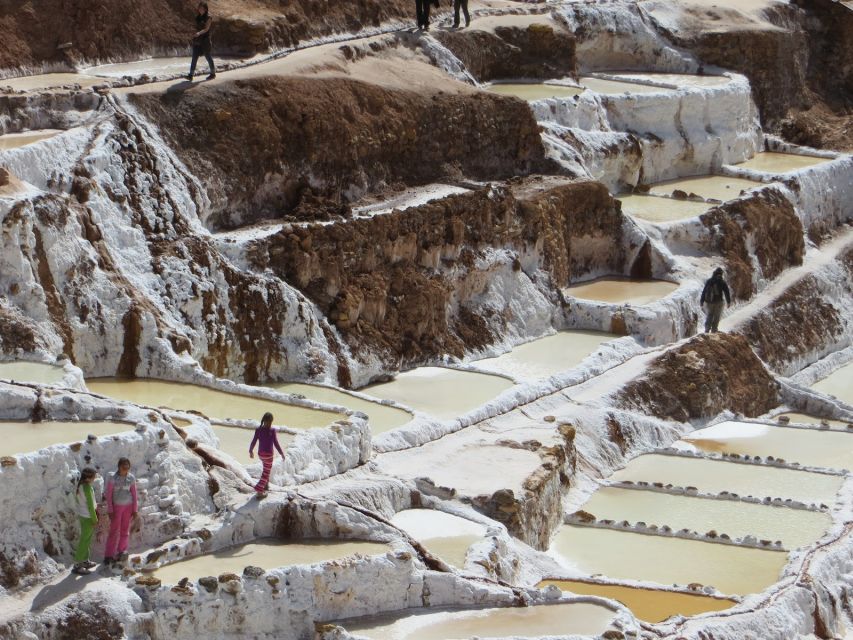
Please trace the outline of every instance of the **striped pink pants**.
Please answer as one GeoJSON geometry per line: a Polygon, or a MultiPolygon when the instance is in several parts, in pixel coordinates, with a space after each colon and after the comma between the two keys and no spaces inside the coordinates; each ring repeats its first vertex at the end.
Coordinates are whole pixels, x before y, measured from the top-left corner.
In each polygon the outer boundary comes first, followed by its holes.
{"type": "Polygon", "coordinates": [[[257,492],[265,492],[268,486],[275,453],[260,453],[258,454],[263,466],[262,473],[259,481],[254,487],[257,492]]]}

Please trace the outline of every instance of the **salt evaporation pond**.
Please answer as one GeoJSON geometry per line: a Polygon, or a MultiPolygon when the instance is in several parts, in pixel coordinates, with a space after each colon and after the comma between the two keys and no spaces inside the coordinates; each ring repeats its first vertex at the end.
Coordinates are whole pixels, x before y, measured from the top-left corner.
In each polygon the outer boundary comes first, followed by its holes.
{"type": "Polygon", "coordinates": [[[781,458],[788,462],[797,462],[804,465],[840,469],[853,469],[853,435],[835,431],[821,431],[810,429],[802,429],[755,423],[725,421],[704,429],[697,430],[683,437],[683,441],[700,451],[733,453],[744,455],[781,458]]]}
{"type": "Polygon", "coordinates": [[[45,421],[36,423],[30,422],[0,421],[0,456],[12,456],[36,451],[57,444],[67,444],[86,440],[89,435],[103,437],[134,430],[134,425],[124,423],[104,422],[45,421]]]}
{"type": "Polygon", "coordinates": [[[467,519],[444,512],[430,509],[409,509],[398,512],[391,520],[392,523],[420,542],[428,550],[449,564],[460,569],[464,568],[467,551],[471,545],[483,539],[486,533],[486,526],[467,519]]]}
{"type": "Polygon", "coordinates": [[[815,390],[835,397],[849,405],[853,405],[853,361],[835,371],[828,376],[812,385],[815,390]]]}
{"type": "Polygon", "coordinates": [[[622,203],[622,210],[629,215],[656,223],[668,222],[686,219],[702,215],[712,207],[709,203],[646,195],[634,195],[620,196],[616,198],[622,203]]]}
{"type": "Polygon", "coordinates": [[[42,74],[12,78],[0,79],[0,87],[7,87],[14,91],[32,91],[58,87],[78,85],[83,88],[95,86],[103,84],[103,80],[76,73],[49,73],[47,74],[42,74]]]}
{"type": "Polygon", "coordinates": [[[14,380],[16,381],[43,384],[56,384],[62,382],[66,373],[63,368],[59,366],[36,362],[16,361],[10,362],[0,362],[0,379],[14,380]]]}
{"type": "MultiPolygon", "coordinates": [[[[187,57],[159,57],[122,63],[105,64],[85,69],[81,71],[87,75],[111,78],[121,78],[125,76],[135,76],[150,75],[148,76],[179,74],[188,75],[191,60],[187,57]]],[[[199,69],[204,72],[198,74],[203,76],[207,74],[207,66],[202,59],[202,65],[199,69]]],[[[220,60],[214,59],[218,65],[220,60]]]]}
{"type": "Polygon", "coordinates": [[[581,87],[575,87],[562,85],[543,83],[496,83],[485,87],[491,92],[500,94],[513,96],[527,101],[531,101],[552,98],[559,98],[572,97],[580,94],[585,90],[581,87]]]}
{"type": "Polygon", "coordinates": [[[641,94],[648,93],[656,93],[670,91],[670,89],[654,86],[629,82],[624,82],[591,77],[581,77],[579,81],[581,85],[595,93],[612,95],[627,93],[641,94]]]}
{"type": "Polygon", "coordinates": [[[707,612],[720,611],[731,608],[737,603],[733,600],[697,594],[691,594],[646,588],[617,585],[591,583],[577,580],[548,579],[539,583],[536,587],[543,588],[552,584],[563,591],[581,595],[599,596],[616,600],[630,609],[639,619],[652,623],[661,622],[674,615],[692,616],[707,612]]]}
{"type": "Polygon", "coordinates": [[[42,129],[40,130],[33,130],[16,133],[12,133],[0,135],[0,151],[23,147],[55,136],[63,132],[62,130],[52,129],[42,129]]]}
{"type": "MultiPolygon", "coordinates": [[[[213,424],[212,428],[219,441],[219,449],[231,456],[244,465],[256,464],[260,462],[257,456],[257,445],[255,449],[255,459],[250,458],[248,452],[254,433],[252,429],[213,424]]],[[[284,450],[293,440],[295,436],[279,431],[277,439],[284,450]]]]}
{"type": "Polygon", "coordinates": [[[831,161],[831,159],[812,156],[775,152],[759,152],[751,159],[736,165],[739,167],[762,172],[777,173],[785,173],[826,163],[831,161]]]}
{"type": "Polygon", "coordinates": [[[695,194],[706,199],[715,199],[723,202],[737,198],[742,191],[761,186],[763,183],[738,178],[723,176],[706,175],[665,181],[650,185],[650,195],[670,195],[676,190],[681,190],[688,194],[695,194]]]}
{"type": "Polygon", "coordinates": [[[599,574],[618,579],[654,582],[663,585],[700,583],[713,586],[723,593],[730,595],[743,595],[760,591],[776,582],[787,560],[787,553],[783,552],[605,529],[563,525],[554,538],[549,553],[568,569],[581,572],[589,576],[599,574]]]}
{"type": "Polygon", "coordinates": [[[518,607],[439,611],[423,610],[405,615],[374,616],[341,623],[350,633],[374,640],[462,640],[474,637],[485,638],[560,636],[573,635],[598,636],[605,631],[614,618],[614,612],[605,607],[591,604],[578,603],[518,607]]]}
{"type": "Polygon", "coordinates": [[[582,508],[600,520],[627,521],[633,524],[640,522],[661,526],[666,525],[675,531],[686,529],[702,534],[712,531],[735,538],[751,535],[758,539],[781,540],[784,546],[789,549],[805,546],[820,538],[831,525],[831,518],[827,513],[730,501],[671,495],[659,492],[603,487],[595,492],[582,508]]]}
{"type": "Polygon", "coordinates": [[[563,331],[514,347],[511,351],[497,357],[480,360],[473,363],[479,368],[492,372],[511,376],[522,379],[537,379],[550,376],[569,370],[576,366],[585,358],[597,350],[600,345],[618,337],[614,334],[591,331],[563,331]]]}
{"type": "Polygon", "coordinates": [[[356,540],[316,539],[294,541],[269,538],[246,544],[230,547],[214,552],[194,557],[160,567],[152,574],[166,584],[175,584],[186,576],[192,580],[207,576],[218,576],[225,573],[234,573],[240,576],[246,566],[253,566],[269,569],[295,565],[313,564],[340,559],[358,554],[366,556],[370,555],[383,554],[391,549],[387,544],[356,540]]]}
{"type": "Polygon", "coordinates": [[[613,72],[609,74],[627,81],[634,81],[643,80],[673,85],[680,87],[707,87],[722,86],[730,82],[730,78],[726,76],[712,75],[701,75],[687,74],[646,72],[640,73],[617,73],[613,72]]]}
{"type": "Polygon", "coordinates": [[[393,381],[368,386],[362,390],[366,394],[382,399],[393,400],[401,404],[422,411],[442,420],[451,420],[467,413],[489,401],[505,390],[513,386],[513,382],[503,377],[439,367],[421,367],[416,369],[398,374],[393,381]]]}
{"type": "Polygon", "coordinates": [[[846,430],[848,422],[839,420],[826,419],[806,414],[790,412],[781,414],[775,417],[776,420],[783,417],[788,417],[791,423],[806,424],[814,424],[819,425],[824,421],[832,428],[846,430]]]}
{"type": "Polygon", "coordinates": [[[700,492],[719,493],[726,491],[743,496],[788,498],[808,503],[832,503],[844,480],[840,476],[777,468],[762,465],[748,464],[657,454],[645,454],[631,460],[626,467],[613,474],[611,480],[670,484],[683,487],[696,487],[700,492]]]}
{"type": "Polygon", "coordinates": [[[662,280],[643,280],[624,277],[605,277],[570,286],[563,289],[565,294],[576,298],[609,303],[642,305],[656,301],[668,295],[677,289],[679,284],[662,280]]]}
{"type": "Polygon", "coordinates": [[[406,424],[412,419],[412,415],[408,412],[398,408],[363,399],[343,392],[333,388],[314,385],[295,383],[272,383],[264,386],[283,393],[300,395],[314,401],[334,405],[343,406],[351,410],[360,411],[368,415],[372,434],[382,433],[406,424]]]}
{"type": "Polygon", "coordinates": [[[152,379],[127,380],[111,378],[86,379],[86,385],[92,392],[116,399],[154,407],[164,406],[174,410],[197,411],[213,419],[226,419],[259,421],[266,411],[274,413],[274,424],[297,428],[312,428],[325,426],[344,416],[342,414],[296,406],[261,398],[229,393],[197,385],[152,379]]]}

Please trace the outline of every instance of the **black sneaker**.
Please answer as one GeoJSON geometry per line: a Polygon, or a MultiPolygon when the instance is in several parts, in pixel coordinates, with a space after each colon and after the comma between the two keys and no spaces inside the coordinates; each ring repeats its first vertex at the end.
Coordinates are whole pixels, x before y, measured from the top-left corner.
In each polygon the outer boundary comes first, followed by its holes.
{"type": "Polygon", "coordinates": [[[75,564],[71,570],[72,573],[78,575],[89,575],[92,573],[90,569],[86,568],[82,563],[77,563],[79,564],[75,564]]]}

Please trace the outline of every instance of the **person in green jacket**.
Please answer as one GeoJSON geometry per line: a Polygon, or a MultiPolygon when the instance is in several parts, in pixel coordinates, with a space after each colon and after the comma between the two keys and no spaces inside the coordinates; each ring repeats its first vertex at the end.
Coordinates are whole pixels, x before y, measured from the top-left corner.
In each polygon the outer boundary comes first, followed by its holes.
{"type": "Polygon", "coordinates": [[[83,469],[76,487],[76,504],[81,530],[80,538],[74,556],[75,563],[71,572],[80,575],[89,575],[96,564],[89,560],[90,548],[98,522],[96,503],[93,484],[98,472],[88,467],[83,469]]]}

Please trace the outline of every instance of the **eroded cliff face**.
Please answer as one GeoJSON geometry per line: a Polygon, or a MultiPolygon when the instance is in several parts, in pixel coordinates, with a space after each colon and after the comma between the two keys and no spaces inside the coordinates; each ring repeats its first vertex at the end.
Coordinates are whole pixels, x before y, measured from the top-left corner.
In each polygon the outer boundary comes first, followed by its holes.
{"type": "Polygon", "coordinates": [[[205,182],[211,202],[212,227],[232,227],[259,219],[286,216],[301,220],[344,213],[347,202],[398,183],[423,184],[442,178],[465,177],[481,180],[506,178],[542,169],[547,165],[535,120],[524,102],[491,94],[414,93],[343,79],[269,77],[199,88],[189,93],[133,97],[137,106],[157,124],[183,161],[205,182]]]}

